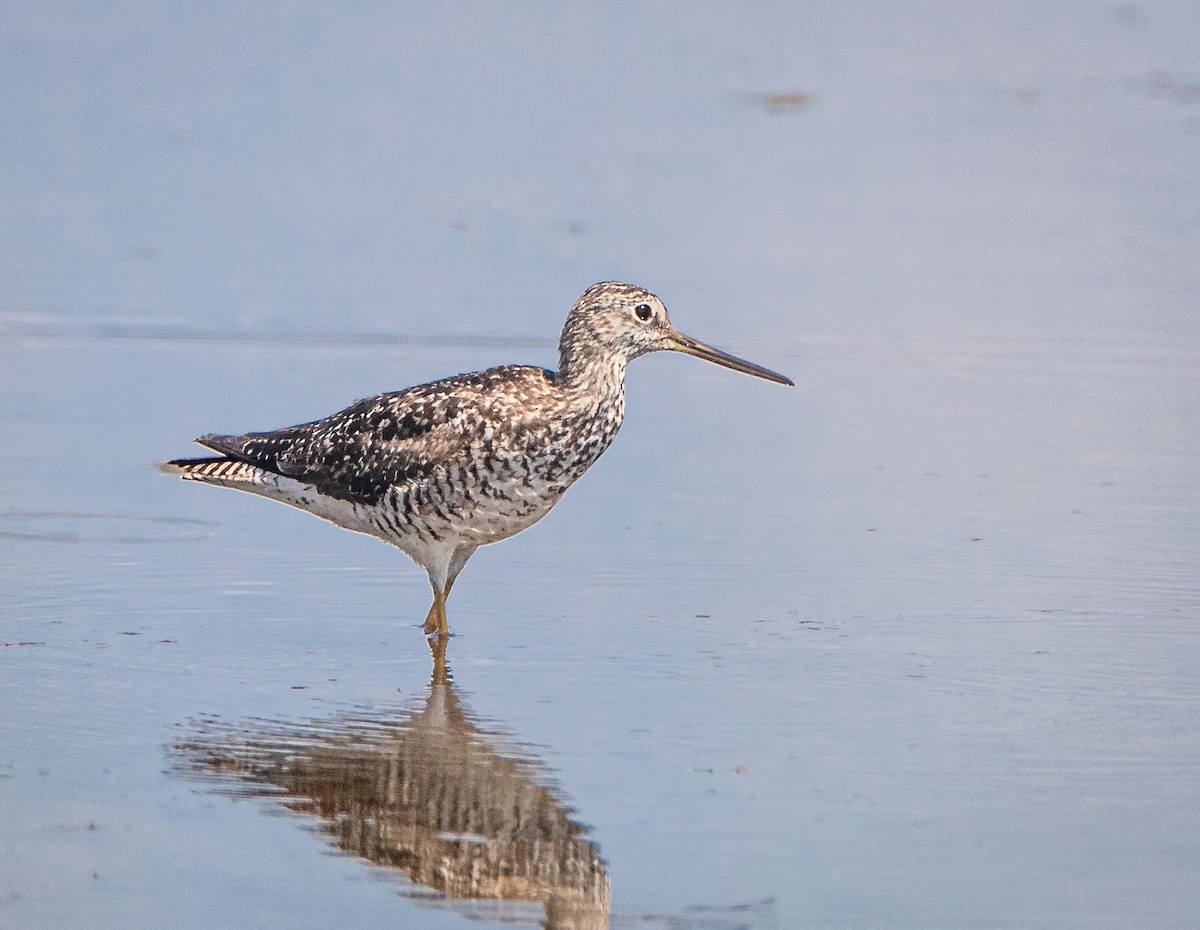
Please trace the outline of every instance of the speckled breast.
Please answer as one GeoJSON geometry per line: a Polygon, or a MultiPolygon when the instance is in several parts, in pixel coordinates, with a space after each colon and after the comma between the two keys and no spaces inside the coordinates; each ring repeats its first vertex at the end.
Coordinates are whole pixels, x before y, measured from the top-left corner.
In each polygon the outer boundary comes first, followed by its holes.
{"type": "Polygon", "coordinates": [[[496,542],[524,530],[545,516],[572,483],[582,476],[610,445],[621,423],[619,406],[579,417],[563,419],[534,430],[496,430],[492,436],[473,441],[464,462],[442,466],[426,477],[391,489],[377,505],[384,537],[400,544],[414,536],[422,542],[478,546],[496,542]]]}

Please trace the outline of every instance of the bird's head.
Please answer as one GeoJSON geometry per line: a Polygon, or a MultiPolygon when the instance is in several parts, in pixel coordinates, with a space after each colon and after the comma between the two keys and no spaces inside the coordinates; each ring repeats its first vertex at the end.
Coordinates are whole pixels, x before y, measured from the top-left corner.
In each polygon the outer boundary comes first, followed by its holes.
{"type": "Polygon", "coordinates": [[[590,287],[579,298],[569,314],[560,339],[560,372],[615,361],[622,367],[630,360],[655,351],[675,351],[701,358],[734,370],[790,386],[794,383],[784,376],[700,342],[678,331],[671,322],[663,302],[655,295],[640,287],[619,282],[601,282],[590,287]]]}

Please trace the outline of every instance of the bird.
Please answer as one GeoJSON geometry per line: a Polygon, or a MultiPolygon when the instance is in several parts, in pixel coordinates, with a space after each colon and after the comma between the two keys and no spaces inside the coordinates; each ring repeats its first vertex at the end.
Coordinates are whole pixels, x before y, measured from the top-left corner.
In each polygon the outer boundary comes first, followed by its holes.
{"type": "Polygon", "coordinates": [[[656,351],[675,351],[790,387],[792,379],[687,336],[675,328],[660,297],[639,286],[605,280],[586,289],[571,308],[560,335],[557,371],[526,365],[507,365],[458,375],[361,400],[328,417],[276,430],[235,435],[205,434],[194,441],[217,455],[162,462],[161,471],[192,481],[252,493],[298,508],[346,529],[376,537],[400,549],[427,574],[434,598],[422,628],[431,641],[445,642],[449,635],[445,602],[462,569],[479,548],[513,536],[540,521],[612,444],[624,417],[626,367],[631,360],[656,351]]]}

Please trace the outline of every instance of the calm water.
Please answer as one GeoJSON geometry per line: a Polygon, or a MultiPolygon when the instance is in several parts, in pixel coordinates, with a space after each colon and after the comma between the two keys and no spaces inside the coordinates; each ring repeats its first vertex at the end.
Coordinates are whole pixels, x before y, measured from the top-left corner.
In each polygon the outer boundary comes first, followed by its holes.
{"type": "Polygon", "coordinates": [[[7,11],[0,110],[10,138],[0,163],[0,824],[0,927],[609,927],[1186,928],[1200,924],[1200,387],[1197,11],[1191,4],[1012,6],[1002,13],[878,4],[744,14],[692,4],[676,7],[478,8],[472,18],[378,9],[335,21],[288,7],[221,11],[154,5],[7,11]],[[554,363],[553,339],[576,293],[602,277],[630,278],[661,293],[681,329],[793,376],[791,391],[679,357],[649,357],[631,366],[627,421],[615,445],[542,524],[473,558],[450,600],[449,677],[434,676],[419,627],[429,603],[425,577],[395,550],[266,501],[162,478],[152,467],[204,432],[276,427],[326,414],[361,396],[500,362],[554,363]]]}

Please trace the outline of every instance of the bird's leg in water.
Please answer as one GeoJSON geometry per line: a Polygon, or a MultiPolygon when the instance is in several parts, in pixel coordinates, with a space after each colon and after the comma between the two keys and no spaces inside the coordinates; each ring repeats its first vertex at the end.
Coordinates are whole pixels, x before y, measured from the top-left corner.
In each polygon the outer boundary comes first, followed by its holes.
{"type": "Polygon", "coordinates": [[[425,620],[423,630],[428,637],[436,634],[439,639],[445,639],[448,635],[448,626],[445,608],[445,604],[449,589],[449,585],[445,590],[440,591],[435,588],[433,602],[425,620]]]}

